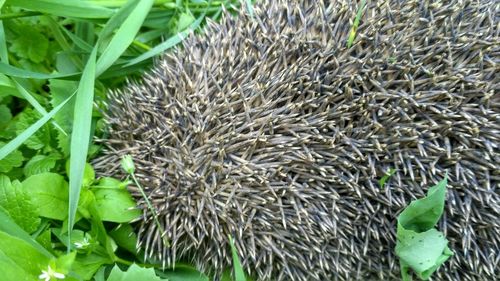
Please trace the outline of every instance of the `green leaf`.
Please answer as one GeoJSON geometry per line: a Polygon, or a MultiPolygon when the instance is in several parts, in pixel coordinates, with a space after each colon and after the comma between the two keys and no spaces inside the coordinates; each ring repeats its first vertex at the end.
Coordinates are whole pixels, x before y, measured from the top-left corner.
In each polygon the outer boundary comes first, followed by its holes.
{"type": "Polygon", "coordinates": [[[96,63],[96,55],[98,47],[97,45],[92,52],[82,75],[77,92],[74,111],[73,131],[71,137],[71,150],[69,180],[70,184],[68,214],[68,221],[69,233],[72,230],[75,220],[79,197],[84,175],[84,170],[86,165],[86,161],[90,139],[91,122],[92,114],[94,91],[96,63]]]}
{"type": "Polygon", "coordinates": [[[32,0],[7,0],[8,4],[26,9],[64,17],[87,18],[109,18],[113,14],[112,10],[83,1],[39,0],[34,1],[32,0]]]}
{"type": "Polygon", "coordinates": [[[97,62],[97,77],[101,74],[115,62],[133,41],[142,24],[153,4],[154,0],[142,0],[137,5],[130,13],[129,15],[118,29],[116,33],[99,58],[97,62]]]}
{"type": "Polygon", "coordinates": [[[447,181],[446,177],[435,186],[430,188],[426,197],[412,202],[400,215],[398,219],[396,253],[400,260],[402,277],[404,281],[411,280],[410,269],[414,271],[420,279],[427,280],[431,274],[453,254],[447,246],[448,242],[443,233],[438,231],[434,227],[443,213],[447,181]]]}
{"type": "MultiPolygon", "coordinates": [[[[54,119],[61,127],[67,134],[63,134],[60,130],[57,136],[58,146],[64,154],[65,156],[69,156],[70,152],[70,138],[69,134],[72,132],[72,128],[74,112],[74,107],[75,99],[71,99],[54,117],[54,119]]],[[[69,81],[57,79],[51,79],[49,81],[51,97],[50,101],[53,107],[60,105],[78,89],[78,83],[75,81],[69,81]]]]}
{"type": "Polygon", "coordinates": [[[0,204],[14,221],[28,233],[33,233],[38,227],[41,221],[38,215],[38,210],[37,206],[33,204],[33,202],[27,193],[22,187],[20,183],[16,181],[12,184],[7,176],[0,175],[0,204]]]}
{"type": "Polygon", "coordinates": [[[120,224],[118,227],[109,232],[109,234],[117,244],[117,245],[126,250],[134,254],[137,254],[137,247],[136,249],[137,241],[137,236],[134,230],[130,224],[120,224]]]}
{"type": "Polygon", "coordinates": [[[11,120],[12,119],[12,115],[9,108],[4,104],[0,104],[0,129],[1,129],[7,125],[11,120]]]}
{"type": "MultiPolygon", "coordinates": [[[[14,150],[7,155],[3,158],[4,159],[0,158],[0,173],[6,173],[16,167],[20,167],[22,165],[24,158],[21,152],[17,150],[14,150]]],[[[3,150],[6,146],[3,142],[0,142],[0,150],[3,150]]]]}
{"type": "Polygon", "coordinates": [[[41,216],[58,220],[64,220],[68,214],[68,184],[61,175],[53,173],[42,173],[30,177],[23,181],[22,186],[31,197],[35,205],[39,206],[39,214],[41,216]]]}
{"type": "Polygon", "coordinates": [[[240,261],[238,255],[234,242],[231,236],[229,238],[231,249],[233,261],[234,273],[235,277],[235,281],[246,281],[246,278],[240,261]]]}
{"type": "Polygon", "coordinates": [[[179,18],[177,24],[176,31],[179,32],[189,27],[195,20],[194,16],[190,13],[188,13],[184,12],[179,15],[179,18]]]}
{"type": "Polygon", "coordinates": [[[32,158],[28,161],[24,167],[24,173],[26,177],[29,177],[33,175],[48,172],[55,167],[56,163],[60,158],[61,157],[56,154],[52,154],[47,156],[45,155],[37,155],[32,158]]]}
{"type": "MultiPolygon", "coordinates": [[[[15,276],[6,276],[4,271],[2,269],[2,280],[18,280],[27,276],[26,280],[38,280],[38,277],[43,269],[47,268],[50,260],[49,258],[42,254],[30,244],[16,237],[14,237],[4,232],[0,232],[0,256],[3,256],[3,260],[7,259],[10,261],[8,265],[16,265],[16,270],[17,272],[15,276]]],[[[4,263],[0,263],[0,268],[5,269],[7,268],[4,263]]]]}
{"type": "Polygon", "coordinates": [[[176,265],[174,270],[159,271],[158,274],[160,277],[168,279],[170,281],[187,281],[185,280],[194,281],[209,281],[210,279],[203,273],[199,271],[195,268],[191,266],[181,265],[176,265]]]}
{"type": "Polygon", "coordinates": [[[404,228],[418,232],[422,232],[432,228],[439,220],[443,212],[446,192],[447,179],[446,177],[436,185],[430,188],[426,197],[412,202],[410,204],[398,217],[398,221],[404,228]]]}
{"type": "Polygon", "coordinates": [[[4,208],[0,206],[0,230],[8,234],[16,237],[21,239],[36,249],[45,256],[49,258],[53,255],[49,252],[32,238],[28,233],[15,223],[4,208]]]}
{"type": "MultiPolygon", "coordinates": [[[[26,146],[34,150],[41,150],[45,147],[49,147],[53,136],[50,128],[47,124],[43,126],[24,142],[26,146]]],[[[39,119],[40,119],[40,114],[34,110],[30,108],[26,108],[23,112],[18,115],[17,121],[15,125],[17,134],[21,134],[23,132],[39,119]]]]}
{"type": "Polygon", "coordinates": [[[49,43],[48,39],[37,30],[37,29],[30,26],[20,25],[22,26],[18,26],[18,32],[19,36],[13,41],[11,46],[10,51],[14,52],[18,57],[28,59],[36,63],[41,63],[45,58],[47,54],[49,43]]]}
{"type": "Polygon", "coordinates": [[[124,223],[129,222],[137,218],[141,215],[141,211],[135,208],[136,204],[127,190],[123,189],[98,189],[94,191],[96,199],[96,206],[100,216],[103,221],[109,221],[113,222],[124,223]]]}
{"type": "Polygon", "coordinates": [[[153,268],[142,268],[135,264],[132,264],[126,272],[121,271],[119,267],[115,265],[112,270],[107,280],[108,281],[135,281],[139,280],[144,281],[159,281],[163,280],[160,277],[156,276],[155,272],[153,268]]]}
{"type": "Polygon", "coordinates": [[[87,255],[83,255],[79,254],[76,259],[74,265],[73,263],[72,271],[83,278],[83,280],[90,280],[95,273],[105,264],[111,264],[114,262],[108,257],[93,253],[87,255]]]}
{"type": "Polygon", "coordinates": [[[25,141],[30,137],[48,121],[71,99],[73,95],[67,99],[67,100],[56,107],[25,130],[14,139],[4,146],[0,148],[0,160],[4,158],[8,155],[18,147],[25,141]]]}
{"type": "Polygon", "coordinates": [[[379,184],[380,188],[383,188],[386,182],[389,178],[393,176],[393,175],[397,170],[393,168],[390,168],[388,172],[379,180],[379,184]]]}

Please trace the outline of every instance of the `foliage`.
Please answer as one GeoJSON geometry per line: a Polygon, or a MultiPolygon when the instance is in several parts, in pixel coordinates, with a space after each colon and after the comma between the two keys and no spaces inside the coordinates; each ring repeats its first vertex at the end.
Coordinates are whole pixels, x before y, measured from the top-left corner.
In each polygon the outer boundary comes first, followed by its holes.
{"type": "Polygon", "coordinates": [[[420,279],[427,280],[437,268],[447,260],[452,254],[451,250],[447,247],[448,242],[443,233],[436,230],[434,226],[440,218],[444,210],[444,206],[447,181],[446,177],[436,185],[430,188],[426,197],[412,202],[398,217],[396,253],[400,259],[400,263],[403,281],[412,280],[408,269],[412,269],[420,279]]]}

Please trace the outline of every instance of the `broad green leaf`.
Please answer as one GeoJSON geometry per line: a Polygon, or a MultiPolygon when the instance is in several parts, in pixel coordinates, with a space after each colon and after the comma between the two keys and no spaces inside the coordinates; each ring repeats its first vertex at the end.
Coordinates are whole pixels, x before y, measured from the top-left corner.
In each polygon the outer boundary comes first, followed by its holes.
{"type": "Polygon", "coordinates": [[[165,278],[170,281],[187,281],[185,280],[194,281],[209,281],[210,279],[203,273],[191,266],[179,265],[175,265],[175,269],[171,270],[161,271],[158,272],[158,276],[165,278]]]}
{"type": "Polygon", "coordinates": [[[56,107],[47,114],[41,118],[28,128],[20,134],[14,139],[4,146],[0,147],[0,160],[4,158],[8,155],[18,147],[31,136],[48,121],[71,99],[73,95],[65,101],[56,107]]]}
{"type": "Polygon", "coordinates": [[[0,175],[0,204],[13,220],[28,233],[33,233],[40,224],[41,220],[38,216],[38,208],[34,203],[18,181],[11,183],[8,177],[0,175]]]}
{"type": "Polygon", "coordinates": [[[0,268],[3,280],[6,281],[33,281],[34,279],[24,269],[19,266],[5,254],[1,251],[0,252],[0,268]]]}
{"type": "Polygon", "coordinates": [[[428,192],[426,197],[413,201],[409,205],[398,217],[398,222],[406,229],[418,232],[424,232],[434,227],[434,226],[439,220],[443,212],[446,192],[447,178],[445,178],[435,186],[431,187],[428,192]]]}
{"type": "Polygon", "coordinates": [[[21,239],[36,249],[45,256],[49,258],[53,255],[49,252],[32,238],[28,233],[15,223],[4,208],[0,206],[0,233],[3,232],[21,239]]]}
{"type": "Polygon", "coordinates": [[[126,250],[134,254],[137,254],[137,247],[136,249],[137,241],[137,236],[134,230],[130,224],[120,224],[118,227],[109,232],[109,234],[117,244],[117,245],[126,250]]]}
{"type": "Polygon", "coordinates": [[[83,182],[84,172],[90,139],[91,122],[92,114],[94,92],[96,61],[97,45],[92,52],[82,75],[77,92],[74,111],[73,131],[71,137],[71,147],[69,181],[70,184],[68,214],[68,221],[69,233],[73,229],[81,187],[83,182]]]}
{"type": "Polygon", "coordinates": [[[139,280],[148,281],[158,281],[162,280],[160,277],[156,276],[155,272],[153,268],[143,268],[133,263],[125,272],[121,271],[119,267],[115,265],[112,270],[107,280],[108,281],[135,281],[139,280]]]}
{"type": "Polygon", "coordinates": [[[412,202],[400,215],[398,219],[396,253],[400,260],[401,273],[404,281],[411,280],[410,268],[416,273],[418,277],[424,280],[428,279],[433,272],[453,254],[447,245],[448,243],[443,233],[438,231],[434,227],[443,213],[447,181],[446,177],[436,185],[430,188],[426,197],[412,202]]]}
{"type": "Polygon", "coordinates": [[[179,32],[189,27],[195,20],[194,16],[190,13],[184,12],[179,15],[179,18],[177,24],[176,31],[179,32]]]}
{"type": "Polygon", "coordinates": [[[232,238],[233,237],[229,237],[233,261],[233,265],[234,271],[235,281],[246,281],[246,278],[237,252],[236,247],[232,238]]]}
{"type": "Polygon", "coordinates": [[[105,264],[111,264],[114,262],[108,257],[93,253],[86,255],[81,254],[77,255],[75,262],[73,265],[72,270],[76,274],[83,278],[83,280],[90,280],[95,273],[105,264]]]}
{"type": "MultiPolygon", "coordinates": [[[[20,151],[16,150],[14,150],[7,155],[3,158],[0,158],[0,173],[6,173],[16,167],[20,167],[22,164],[24,159],[23,155],[20,151]]],[[[6,145],[2,142],[0,142],[0,150],[3,150],[6,145]]]]}
{"type": "Polygon", "coordinates": [[[129,15],[118,29],[116,33],[99,58],[97,62],[97,77],[111,66],[121,55],[128,47],[132,43],[144,20],[153,5],[154,0],[141,0],[130,13],[129,15]]]}
{"type": "Polygon", "coordinates": [[[10,51],[14,52],[18,57],[28,59],[36,63],[40,63],[45,60],[49,46],[49,42],[46,36],[42,35],[37,29],[31,26],[23,25],[18,26],[18,32],[19,36],[13,41],[11,46],[10,51]]]}
{"type": "Polygon", "coordinates": [[[96,206],[100,216],[103,221],[110,221],[114,222],[123,223],[129,222],[135,219],[141,215],[140,210],[136,209],[135,210],[136,204],[126,189],[96,189],[94,192],[96,200],[96,206]]]}
{"type": "Polygon", "coordinates": [[[48,250],[52,251],[51,233],[51,229],[47,229],[39,235],[36,239],[37,242],[43,247],[48,250]]]}
{"type": "Polygon", "coordinates": [[[23,169],[24,169],[24,173],[26,177],[29,177],[33,175],[42,173],[49,172],[55,167],[56,163],[60,158],[60,156],[56,154],[52,154],[50,155],[37,155],[30,159],[25,165],[23,169]]]}
{"type": "Polygon", "coordinates": [[[396,247],[396,251],[401,263],[414,270],[419,278],[424,280],[428,279],[433,272],[452,255],[452,254],[447,245],[449,243],[442,233],[433,228],[427,231],[418,233],[411,230],[407,230],[399,225],[398,230],[398,242],[396,247]]]}
{"type": "MultiPolygon", "coordinates": [[[[28,243],[16,237],[10,235],[4,232],[0,232],[0,255],[2,254],[12,261],[12,263],[16,265],[23,270],[23,274],[14,277],[20,277],[29,276],[31,279],[26,280],[36,280],[42,271],[44,269],[48,266],[50,259],[38,251],[38,250],[28,243]]],[[[2,279],[18,280],[8,276],[4,276],[2,271],[2,279]]]]}
{"type": "Polygon", "coordinates": [[[58,220],[64,220],[68,214],[68,184],[61,175],[53,173],[42,173],[30,177],[23,181],[22,186],[31,197],[33,201],[39,208],[39,214],[41,216],[58,220]]]}
{"type": "MultiPolygon", "coordinates": [[[[24,143],[26,146],[34,150],[41,150],[47,147],[50,149],[51,143],[56,134],[52,135],[51,127],[47,124],[39,128],[31,137],[29,137],[24,143]]],[[[17,120],[15,124],[17,134],[21,134],[34,123],[41,118],[40,114],[31,108],[27,108],[17,116],[17,120]]]]}
{"type": "Polygon", "coordinates": [[[64,17],[85,18],[109,18],[113,14],[113,10],[92,4],[85,1],[50,0],[7,0],[7,4],[8,4],[26,9],[64,17]]]}

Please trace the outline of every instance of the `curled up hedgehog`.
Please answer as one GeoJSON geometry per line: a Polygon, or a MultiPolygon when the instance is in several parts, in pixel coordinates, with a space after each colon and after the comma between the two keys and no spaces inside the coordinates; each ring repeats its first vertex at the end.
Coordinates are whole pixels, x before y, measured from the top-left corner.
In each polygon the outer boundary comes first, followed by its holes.
{"type": "Polygon", "coordinates": [[[187,260],[217,276],[232,264],[228,236],[233,235],[244,269],[259,280],[400,280],[399,264],[394,252],[397,215],[414,199],[423,197],[428,188],[448,174],[449,183],[444,216],[437,227],[446,234],[454,254],[433,276],[431,280],[498,280],[500,255],[500,153],[499,2],[492,0],[409,1],[389,0],[367,2],[353,45],[348,48],[346,43],[359,5],[357,1],[301,1],[269,0],[256,3],[252,17],[242,11],[239,17],[224,16],[220,23],[209,22],[204,34],[190,36],[181,47],[165,55],[144,78],[110,94],[106,120],[110,130],[104,152],[94,163],[101,175],[124,176],[119,166],[121,156],[131,154],[135,162],[137,175],[154,207],[171,245],[165,245],[140,192],[132,186],[131,190],[144,212],[137,226],[141,246],[147,256],[171,265],[177,260],[187,260]],[[382,190],[376,182],[390,167],[397,171],[382,190]]]}

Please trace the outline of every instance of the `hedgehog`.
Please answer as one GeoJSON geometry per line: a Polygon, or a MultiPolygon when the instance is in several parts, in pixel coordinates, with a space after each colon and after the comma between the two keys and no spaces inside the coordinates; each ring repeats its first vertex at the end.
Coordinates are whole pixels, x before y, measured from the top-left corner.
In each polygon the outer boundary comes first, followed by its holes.
{"type": "Polygon", "coordinates": [[[447,236],[454,254],[433,276],[431,280],[494,280],[500,276],[500,203],[499,188],[500,170],[499,19],[500,3],[491,0],[407,1],[392,0],[368,1],[363,8],[357,1],[313,1],[263,0],[255,4],[251,13],[242,8],[237,18],[225,11],[219,23],[209,21],[203,33],[190,35],[179,47],[163,55],[140,81],[129,81],[125,87],[110,92],[105,120],[110,136],[99,141],[104,147],[101,155],[92,162],[101,176],[125,176],[118,165],[122,156],[131,155],[135,162],[137,175],[155,209],[164,233],[156,225],[137,187],[129,187],[144,215],[137,223],[138,244],[147,257],[172,267],[178,259],[188,261],[217,277],[232,264],[228,236],[232,236],[245,271],[257,280],[399,280],[399,261],[395,254],[397,216],[411,201],[424,196],[428,188],[447,175],[449,181],[445,212],[437,227],[447,236]],[[346,45],[357,11],[362,8],[363,14],[352,47],[346,45]],[[391,168],[397,170],[382,189],[376,182],[391,168]],[[162,233],[170,241],[168,245],[161,240],[162,233]]]}

